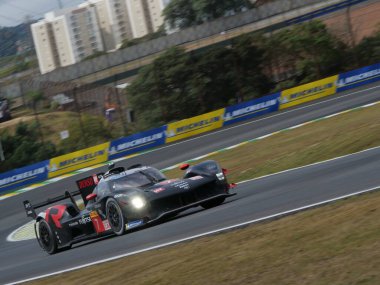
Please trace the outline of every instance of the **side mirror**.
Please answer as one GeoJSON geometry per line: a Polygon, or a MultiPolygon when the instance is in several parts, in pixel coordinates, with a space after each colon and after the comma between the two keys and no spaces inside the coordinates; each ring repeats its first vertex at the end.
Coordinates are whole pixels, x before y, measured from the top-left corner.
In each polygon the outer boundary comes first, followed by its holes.
{"type": "Polygon", "coordinates": [[[94,200],[97,196],[97,194],[93,193],[90,194],[86,196],[86,200],[89,201],[94,200]]]}
{"type": "Polygon", "coordinates": [[[189,168],[190,165],[188,164],[182,164],[182,166],[181,164],[179,168],[182,170],[185,170],[189,168]]]}

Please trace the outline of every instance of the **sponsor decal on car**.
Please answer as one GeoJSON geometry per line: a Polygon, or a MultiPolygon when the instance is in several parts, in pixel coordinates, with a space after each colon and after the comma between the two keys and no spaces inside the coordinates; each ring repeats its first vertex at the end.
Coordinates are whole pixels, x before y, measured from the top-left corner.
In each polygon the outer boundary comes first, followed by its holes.
{"type": "Polygon", "coordinates": [[[176,181],[178,182],[174,182],[172,185],[173,187],[182,189],[186,190],[190,189],[190,185],[185,181],[176,181]]]}
{"type": "Polygon", "coordinates": [[[111,228],[109,224],[109,221],[107,220],[105,220],[102,222],[105,230],[110,230],[111,228]]]}
{"type": "Polygon", "coordinates": [[[89,216],[85,217],[87,216],[82,216],[82,217],[78,222],[83,225],[84,224],[91,223],[92,221],[90,217],[89,216]]]}
{"type": "Polygon", "coordinates": [[[129,195],[123,194],[117,194],[113,197],[116,199],[126,197],[129,195]]]}
{"type": "Polygon", "coordinates": [[[161,192],[165,191],[165,188],[161,188],[163,187],[155,189],[152,191],[157,194],[161,192]]]}
{"type": "Polygon", "coordinates": [[[157,184],[161,185],[166,185],[179,180],[180,179],[171,179],[163,181],[157,184]]]}
{"type": "Polygon", "coordinates": [[[78,225],[78,222],[72,222],[74,223],[69,223],[69,227],[73,227],[78,225]]]}
{"type": "Polygon", "coordinates": [[[193,176],[195,177],[190,177],[189,180],[199,180],[204,178],[201,176],[193,176]]]}
{"type": "Polygon", "coordinates": [[[135,220],[137,221],[133,221],[126,224],[126,229],[131,229],[139,226],[143,224],[143,220],[135,220]]]}
{"type": "Polygon", "coordinates": [[[99,216],[97,212],[95,211],[91,211],[90,214],[90,218],[95,218],[99,216]]]}
{"type": "Polygon", "coordinates": [[[95,181],[94,181],[93,177],[89,177],[83,180],[78,181],[78,185],[80,190],[84,189],[88,187],[94,186],[95,185],[95,181]]]}

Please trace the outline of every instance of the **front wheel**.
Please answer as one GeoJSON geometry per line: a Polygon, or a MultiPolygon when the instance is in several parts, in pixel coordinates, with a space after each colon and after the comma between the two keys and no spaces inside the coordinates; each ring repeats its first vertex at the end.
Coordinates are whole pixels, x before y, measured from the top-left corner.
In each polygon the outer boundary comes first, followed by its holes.
{"type": "Polygon", "coordinates": [[[111,198],[107,200],[106,205],[106,212],[108,221],[113,232],[117,235],[123,235],[125,232],[125,220],[121,209],[119,205],[115,199],[111,198]]]}
{"type": "Polygon", "coordinates": [[[224,202],[226,198],[224,197],[220,197],[215,199],[199,204],[204,208],[207,209],[215,207],[220,205],[224,202]]]}
{"type": "Polygon", "coordinates": [[[53,254],[57,252],[57,244],[56,239],[51,228],[47,222],[43,219],[39,221],[38,226],[38,235],[39,233],[38,239],[40,246],[49,254],[53,254]]]}

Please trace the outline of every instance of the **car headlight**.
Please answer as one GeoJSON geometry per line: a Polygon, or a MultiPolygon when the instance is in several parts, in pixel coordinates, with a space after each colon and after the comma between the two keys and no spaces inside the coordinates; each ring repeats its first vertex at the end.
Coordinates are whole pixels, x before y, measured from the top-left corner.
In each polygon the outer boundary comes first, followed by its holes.
{"type": "Polygon", "coordinates": [[[132,197],[131,203],[136,209],[140,209],[144,207],[146,205],[146,201],[141,197],[134,197],[133,199],[132,197]]]}

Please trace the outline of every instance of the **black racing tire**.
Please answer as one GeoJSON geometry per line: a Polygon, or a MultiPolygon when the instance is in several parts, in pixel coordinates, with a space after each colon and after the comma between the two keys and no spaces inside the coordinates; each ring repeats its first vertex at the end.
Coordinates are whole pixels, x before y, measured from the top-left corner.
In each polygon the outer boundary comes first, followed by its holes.
{"type": "Polygon", "coordinates": [[[200,204],[203,208],[208,209],[221,205],[225,200],[227,198],[223,197],[220,197],[200,204]]]}
{"type": "Polygon", "coordinates": [[[117,235],[122,235],[125,233],[126,229],[125,225],[125,221],[122,210],[117,202],[114,198],[109,198],[106,203],[106,213],[109,224],[113,232],[117,235]]]}
{"type": "Polygon", "coordinates": [[[49,254],[53,254],[57,252],[57,243],[56,238],[54,235],[53,231],[50,226],[46,221],[46,220],[43,219],[39,221],[38,226],[38,231],[39,237],[38,239],[39,243],[43,250],[44,250],[49,254]]]}

